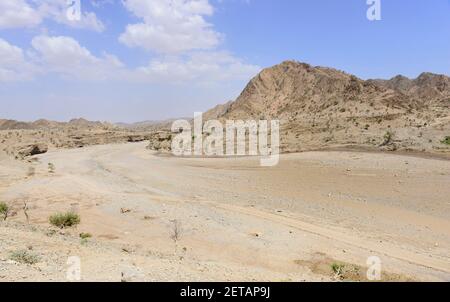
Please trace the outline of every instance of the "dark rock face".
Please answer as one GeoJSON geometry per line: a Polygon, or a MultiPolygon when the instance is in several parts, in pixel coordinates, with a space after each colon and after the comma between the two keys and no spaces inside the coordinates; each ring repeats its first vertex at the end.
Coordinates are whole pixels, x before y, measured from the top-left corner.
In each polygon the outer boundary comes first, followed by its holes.
{"type": "Polygon", "coordinates": [[[23,157],[31,156],[46,153],[48,150],[48,146],[45,144],[31,144],[33,145],[28,145],[20,148],[18,152],[19,155],[23,157]]]}
{"type": "Polygon", "coordinates": [[[141,142],[146,140],[147,138],[143,135],[131,135],[129,136],[127,141],[130,142],[141,142]]]}

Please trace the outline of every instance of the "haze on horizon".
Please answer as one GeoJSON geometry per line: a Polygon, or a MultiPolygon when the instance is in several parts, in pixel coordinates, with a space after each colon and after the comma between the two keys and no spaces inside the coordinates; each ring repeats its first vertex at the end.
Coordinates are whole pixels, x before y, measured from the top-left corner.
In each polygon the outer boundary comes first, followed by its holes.
{"type": "Polygon", "coordinates": [[[42,118],[60,121],[81,117],[91,120],[118,122],[135,122],[147,120],[159,120],[184,116],[191,117],[194,111],[204,111],[216,105],[236,98],[249,80],[263,68],[277,64],[285,60],[296,60],[316,65],[336,68],[363,78],[390,78],[398,74],[414,78],[424,71],[450,75],[450,18],[450,0],[435,0],[431,6],[425,2],[401,0],[395,1],[381,0],[382,16],[381,21],[370,21],[365,17],[368,6],[365,0],[337,1],[326,0],[312,1],[285,0],[276,4],[269,0],[254,1],[244,0],[203,0],[175,1],[170,7],[167,0],[81,1],[81,20],[67,20],[65,0],[45,0],[37,2],[26,0],[3,0],[0,4],[0,92],[1,118],[30,121],[42,118]]]}

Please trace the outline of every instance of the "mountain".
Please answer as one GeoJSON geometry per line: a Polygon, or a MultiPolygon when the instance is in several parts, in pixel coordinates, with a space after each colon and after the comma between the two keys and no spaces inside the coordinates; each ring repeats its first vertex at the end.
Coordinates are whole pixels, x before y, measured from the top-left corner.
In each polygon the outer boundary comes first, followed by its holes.
{"type": "Polygon", "coordinates": [[[448,76],[424,72],[415,79],[410,79],[406,77],[399,75],[389,80],[374,80],[375,84],[388,88],[407,95],[412,98],[417,100],[426,102],[430,105],[439,106],[449,106],[450,92],[450,79],[448,76]]]}
{"type": "Polygon", "coordinates": [[[28,129],[32,129],[32,125],[28,124],[30,123],[16,121],[14,120],[0,119],[0,130],[9,130],[28,129]]]}
{"type": "Polygon", "coordinates": [[[414,80],[401,76],[397,76],[390,80],[362,80],[353,75],[332,68],[318,67],[294,61],[288,61],[264,70],[250,81],[236,101],[222,105],[222,111],[217,114],[217,107],[205,113],[206,117],[210,116],[221,120],[254,119],[279,119],[281,126],[281,144],[283,152],[342,147],[358,147],[376,149],[448,152],[448,146],[440,142],[450,134],[450,78],[446,76],[424,73],[414,80]]]}
{"type": "Polygon", "coordinates": [[[150,131],[148,132],[163,130],[170,130],[173,122],[179,119],[188,120],[191,118],[173,118],[175,119],[170,119],[158,121],[150,121],[152,120],[133,123],[117,123],[114,125],[120,128],[135,131],[150,131]]]}
{"type": "Polygon", "coordinates": [[[76,128],[116,128],[113,125],[105,122],[91,121],[81,118],[73,119],[68,122],[61,122],[51,121],[44,119],[40,119],[36,121],[32,122],[27,122],[12,120],[0,119],[0,130],[33,130],[52,129],[73,127],[76,128]]]}

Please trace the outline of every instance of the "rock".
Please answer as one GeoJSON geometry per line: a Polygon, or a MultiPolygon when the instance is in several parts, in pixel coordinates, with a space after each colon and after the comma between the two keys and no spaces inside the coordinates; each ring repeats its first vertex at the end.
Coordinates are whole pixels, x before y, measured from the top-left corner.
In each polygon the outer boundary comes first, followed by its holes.
{"type": "Polygon", "coordinates": [[[122,214],[128,213],[131,212],[131,209],[125,208],[121,208],[120,210],[122,214]]]}
{"type": "Polygon", "coordinates": [[[130,142],[141,142],[146,140],[146,137],[142,135],[131,135],[129,136],[127,141],[130,142]]]}
{"type": "Polygon", "coordinates": [[[147,148],[151,150],[158,151],[164,151],[166,152],[171,151],[171,144],[172,136],[171,132],[165,131],[157,131],[159,132],[152,133],[149,138],[149,144],[147,148]]]}
{"type": "Polygon", "coordinates": [[[23,157],[32,156],[34,155],[46,153],[48,151],[48,147],[46,144],[42,144],[41,143],[37,144],[33,144],[25,146],[20,147],[18,151],[18,154],[23,157]]]}

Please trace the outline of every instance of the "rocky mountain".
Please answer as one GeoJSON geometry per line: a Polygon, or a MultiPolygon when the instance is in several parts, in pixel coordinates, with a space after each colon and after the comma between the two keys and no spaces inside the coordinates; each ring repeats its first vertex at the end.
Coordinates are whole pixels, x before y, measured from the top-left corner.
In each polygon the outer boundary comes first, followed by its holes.
{"type": "Polygon", "coordinates": [[[279,119],[281,124],[282,150],[286,152],[339,147],[355,147],[375,149],[428,151],[433,152],[449,152],[448,145],[441,142],[450,134],[450,78],[446,76],[424,73],[414,80],[399,75],[391,80],[362,80],[353,75],[332,68],[314,67],[308,64],[292,61],[287,61],[264,70],[250,81],[236,101],[223,105],[221,114],[217,114],[217,107],[204,114],[221,120],[230,119],[279,119]]]}
{"type": "Polygon", "coordinates": [[[407,95],[412,98],[421,101],[425,101],[429,105],[449,107],[450,93],[450,79],[448,76],[429,73],[423,73],[415,79],[412,79],[399,75],[389,80],[372,80],[376,84],[388,88],[407,95]]]}
{"type": "Polygon", "coordinates": [[[77,119],[73,119],[68,122],[62,122],[52,121],[44,119],[40,119],[33,122],[27,122],[12,120],[0,119],[0,130],[33,130],[46,129],[69,128],[69,127],[76,128],[95,128],[112,129],[116,127],[112,124],[105,122],[91,121],[81,118],[77,119]]]}

